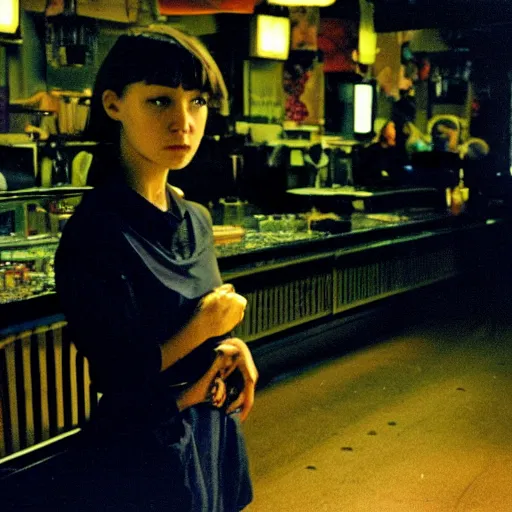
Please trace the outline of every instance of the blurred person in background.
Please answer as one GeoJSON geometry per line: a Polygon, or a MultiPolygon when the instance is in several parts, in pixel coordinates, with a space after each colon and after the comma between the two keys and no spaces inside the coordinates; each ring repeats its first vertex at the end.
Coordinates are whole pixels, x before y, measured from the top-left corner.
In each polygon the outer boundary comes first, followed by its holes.
{"type": "Polygon", "coordinates": [[[403,157],[397,147],[397,131],[395,122],[392,120],[387,120],[380,130],[376,141],[371,144],[361,152],[361,159],[358,184],[372,188],[375,187],[381,187],[400,186],[403,182],[403,157]]]}

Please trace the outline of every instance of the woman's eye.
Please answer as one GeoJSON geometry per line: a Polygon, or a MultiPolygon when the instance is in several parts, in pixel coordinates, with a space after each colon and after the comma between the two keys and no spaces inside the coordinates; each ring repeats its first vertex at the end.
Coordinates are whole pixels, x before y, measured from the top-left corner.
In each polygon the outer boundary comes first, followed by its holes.
{"type": "Polygon", "coordinates": [[[194,98],[193,103],[197,106],[206,106],[207,104],[208,103],[206,98],[202,96],[198,96],[200,97],[194,98]]]}
{"type": "Polygon", "coordinates": [[[170,105],[171,101],[169,98],[165,97],[156,97],[158,98],[153,98],[148,100],[149,102],[150,103],[158,107],[166,107],[170,105]]]}

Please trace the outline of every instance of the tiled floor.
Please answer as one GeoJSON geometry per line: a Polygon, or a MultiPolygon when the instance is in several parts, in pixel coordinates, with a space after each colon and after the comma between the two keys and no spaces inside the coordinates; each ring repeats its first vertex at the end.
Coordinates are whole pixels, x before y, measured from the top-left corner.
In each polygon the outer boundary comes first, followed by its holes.
{"type": "Polygon", "coordinates": [[[512,512],[512,329],[501,327],[495,337],[485,321],[445,321],[408,329],[388,339],[351,352],[274,383],[258,392],[256,405],[245,427],[255,487],[255,501],[247,508],[248,512],[326,511],[361,512],[446,512],[451,511],[512,512]]]}

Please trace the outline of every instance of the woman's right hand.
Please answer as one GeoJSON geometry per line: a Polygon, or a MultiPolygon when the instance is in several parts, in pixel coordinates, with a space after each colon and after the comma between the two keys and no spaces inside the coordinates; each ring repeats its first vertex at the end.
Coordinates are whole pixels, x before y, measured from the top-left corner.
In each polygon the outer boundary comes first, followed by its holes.
{"type": "Polygon", "coordinates": [[[232,284],[223,284],[202,298],[199,304],[197,315],[200,317],[201,321],[205,322],[210,332],[210,337],[222,336],[235,328],[243,319],[247,304],[247,300],[242,296],[236,293],[232,284]]]}
{"type": "Polygon", "coordinates": [[[223,406],[227,398],[226,389],[224,379],[232,373],[236,367],[236,362],[240,355],[240,349],[233,345],[226,345],[222,344],[220,350],[217,350],[216,357],[213,363],[206,373],[196,382],[187,387],[177,398],[177,406],[180,411],[192,406],[202,403],[209,403],[218,408],[223,406]]]}

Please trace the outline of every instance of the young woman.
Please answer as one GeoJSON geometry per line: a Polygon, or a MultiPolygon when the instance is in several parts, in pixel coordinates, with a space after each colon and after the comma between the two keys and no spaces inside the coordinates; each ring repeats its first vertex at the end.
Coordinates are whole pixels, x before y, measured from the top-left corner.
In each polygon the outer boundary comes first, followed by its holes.
{"type": "Polygon", "coordinates": [[[228,334],[243,318],[246,302],[229,284],[222,284],[214,253],[210,214],[203,206],[184,200],[168,183],[169,172],[185,167],[193,158],[204,134],[209,106],[223,109],[227,102],[226,89],[218,67],[199,41],[168,26],[154,26],[118,38],[99,70],[93,95],[86,138],[99,141],[102,149],[95,157],[90,175],[95,188],[86,194],[64,230],[55,259],[57,289],[75,344],[88,360],[93,386],[102,395],[97,409],[83,432],[83,491],[72,506],[72,510],[147,511],[234,511],[243,509],[252,499],[246,452],[239,422],[245,420],[253,404],[258,373],[246,344],[228,334]],[[238,375],[239,396],[229,395],[232,379],[238,375]]]}

